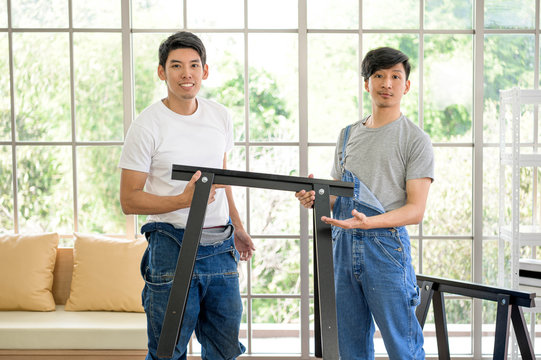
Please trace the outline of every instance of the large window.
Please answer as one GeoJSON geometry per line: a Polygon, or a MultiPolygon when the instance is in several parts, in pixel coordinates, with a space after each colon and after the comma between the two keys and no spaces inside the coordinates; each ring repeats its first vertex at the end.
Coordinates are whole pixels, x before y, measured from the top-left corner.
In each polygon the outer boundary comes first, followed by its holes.
{"type": "MultiPolygon", "coordinates": [[[[167,91],[156,75],[159,42],[180,28],[197,33],[207,45],[209,73],[201,94],[228,106],[234,118],[235,146],[228,159],[229,169],[329,178],[335,143],[341,128],[370,113],[370,100],[364,89],[359,69],[363,54],[379,45],[397,47],[409,55],[412,63],[411,90],[403,99],[403,113],[431,136],[436,155],[436,180],[431,187],[426,215],[421,225],[409,226],[414,264],[418,273],[497,285],[499,90],[514,87],[539,88],[539,0],[168,0],[85,1],[81,0],[0,0],[0,232],[11,233],[50,231],[60,232],[64,246],[71,246],[74,231],[103,233],[134,239],[146,217],[123,216],[118,198],[120,172],[117,166],[124,135],[134,117],[147,106],[165,96],[167,91]]],[[[303,359],[313,352],[313,310],[310,214],[290,194],[266,190],[235,188],[236,203],[258,250],[251,262],[241,264],[241,286],[245,312],[241,335],[250,355],[262,359],[285,353],[303,359]]],[[[493,351],[495,305],[448,295],[446,304],[452,354],[478,358],[493,351]]],[[[434,329],[430,321],[425,328],[427,354],[437,353],[434,329]]],[[[376,352],[386,355],[381,337],[376,337],[376,352]]],[[[538,145],[540,135],[529,133],[527,141],[538,145]]],[[[536,201],[526,211],[538,213],[536,201]]],[[[192,342],[191,351],[198,353],[197,341],[192,342]]],[[[537,110],[532,117],[537,130],[537,110]]]]}

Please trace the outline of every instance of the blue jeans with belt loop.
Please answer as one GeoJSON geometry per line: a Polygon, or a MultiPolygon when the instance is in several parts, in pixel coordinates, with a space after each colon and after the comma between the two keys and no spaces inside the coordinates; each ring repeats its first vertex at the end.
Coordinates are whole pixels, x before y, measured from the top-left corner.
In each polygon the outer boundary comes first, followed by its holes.
{"type": "MultiPolygon", "coordinates": [[[[245,351],[245,348],[238,340],[242,310],[237,265],[240,256],[234,245],[233,234],[229,239],[214,245],[199,246],[178,344],[171,359],[183,360],[187,358],[187,345],[194,330],[201,345],[201,359],[215,360],[220,359],[229,360],[234,359],[245,351]]],[[[160,359],[156,353],[178,258],[185,229],[178,229],[167,223],[147,223],[141,229],[149,242],[141,263],[141,272],[146,284],[142,293],[143,306],[147,316],[148,352],[146,360],[160,359]]]]}
{"type": "MultiPolygon", "coordinates": [[[[419,290],[411,260],[410,238],[405,227],[364,230],[358,229],[347,230],[333,226],[333,247],[339,342],[341,360],[374,359],[374,348],[373,337],[375,330],[374,320],[380,330],[390,360],[425,359],[422,330],[415,315],[415,310],[420,301],[419,290]]],[[[333,217],[340,219],[351,218],[351,212],[354,208],[370,217],[382,213],[383,209],[377,200],[362,183],[353,174],[346,170],[341,180],[355,182],[355,198],[338,197],[333,208],[333,217]]]]}

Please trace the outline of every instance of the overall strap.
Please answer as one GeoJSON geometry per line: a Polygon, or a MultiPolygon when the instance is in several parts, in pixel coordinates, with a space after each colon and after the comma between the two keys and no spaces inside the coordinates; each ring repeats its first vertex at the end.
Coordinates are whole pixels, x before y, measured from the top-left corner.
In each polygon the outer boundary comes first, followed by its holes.
{"type": "Polygon", "coordinates": [[[351,125],[349,125],[345,128],[344,133],[344,137],[342,146],[342,150],[340,158],[340,166],[342,170],[343,173],[344,171],[344,160],[346,156],[346,146],[348,141],[350,129],[351,129],[351,125]]]}

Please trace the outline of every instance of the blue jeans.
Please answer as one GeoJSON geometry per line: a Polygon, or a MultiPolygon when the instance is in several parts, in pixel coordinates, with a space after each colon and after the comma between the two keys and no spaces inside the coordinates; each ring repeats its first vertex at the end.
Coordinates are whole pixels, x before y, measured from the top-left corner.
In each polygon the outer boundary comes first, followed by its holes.
{"type": "MultiPolygon", "coordinates": [[[[358,229],[346,230],[333,226],[333,246],[335,285],[340,356],[342,360],[363,360],[374,359],[374,350],[373,337],[376,323],[381,333],[390,360],[425,359],[423,334],[414,311],[421,300],[411,259],[410,238],[405,227],[364,230],[358,229]]],[[[346,169],[341,180],[355,183],[354,197],[338,197],[335,202],[333,212],[334,218],[343,219],[352,217],[351,212],[354,208],[368,216],[374,216],[385,212],[379,202],[363,183],[346,169]]]]}
{"type": "MultiPolygon", "coordinates": [[[[183,360],[187,358],[187,345],[194,329],[198,340],[202,346],[202,359],[222,359],[226,360],[234,359],[245,351],[245,347],[238,341],[239,330],[242,312],[242,302],[240,296],[237,266],[239,255],[234,246],[233,235],[220,244],[199,247],[179,340],[172,359],[183,360]]],[[[141,272],[146,284],[142,293],[143,304],[147,317],[148,351],[147,360],[159,359],[156,353],[165,313],[184,233],[184,229],[177,229],[166,223],[147,223],[141,229],[148,241],[148,246],[141,263],[141,272]]]]}

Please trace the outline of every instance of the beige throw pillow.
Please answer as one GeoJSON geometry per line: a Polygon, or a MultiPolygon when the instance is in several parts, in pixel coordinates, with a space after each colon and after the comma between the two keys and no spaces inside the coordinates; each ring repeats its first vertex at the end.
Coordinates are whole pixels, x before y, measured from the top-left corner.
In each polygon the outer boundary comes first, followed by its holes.
{"type": "Polygon", "coordinates": [[[42,234],[28,234],[0,235],[0,284],[0,310],[16,310],[49,311],[55,310],[55,302],[52,294],[53,274],[56,258],[56,251],[59,240],[58,233],[44,233],[42,234]]]}
{"type": "Polygon", "coordinates": [[[103,236],[75,233],[74,256],[74,266],[70,294],[64,310],[73,311],[93,310],[98,311],[114,311],[143,312],[141,301],[141,292],[144,286],[144,282],[140,274],[140,262],[147,245],[146,240],[124,240],[103,236]]]}

